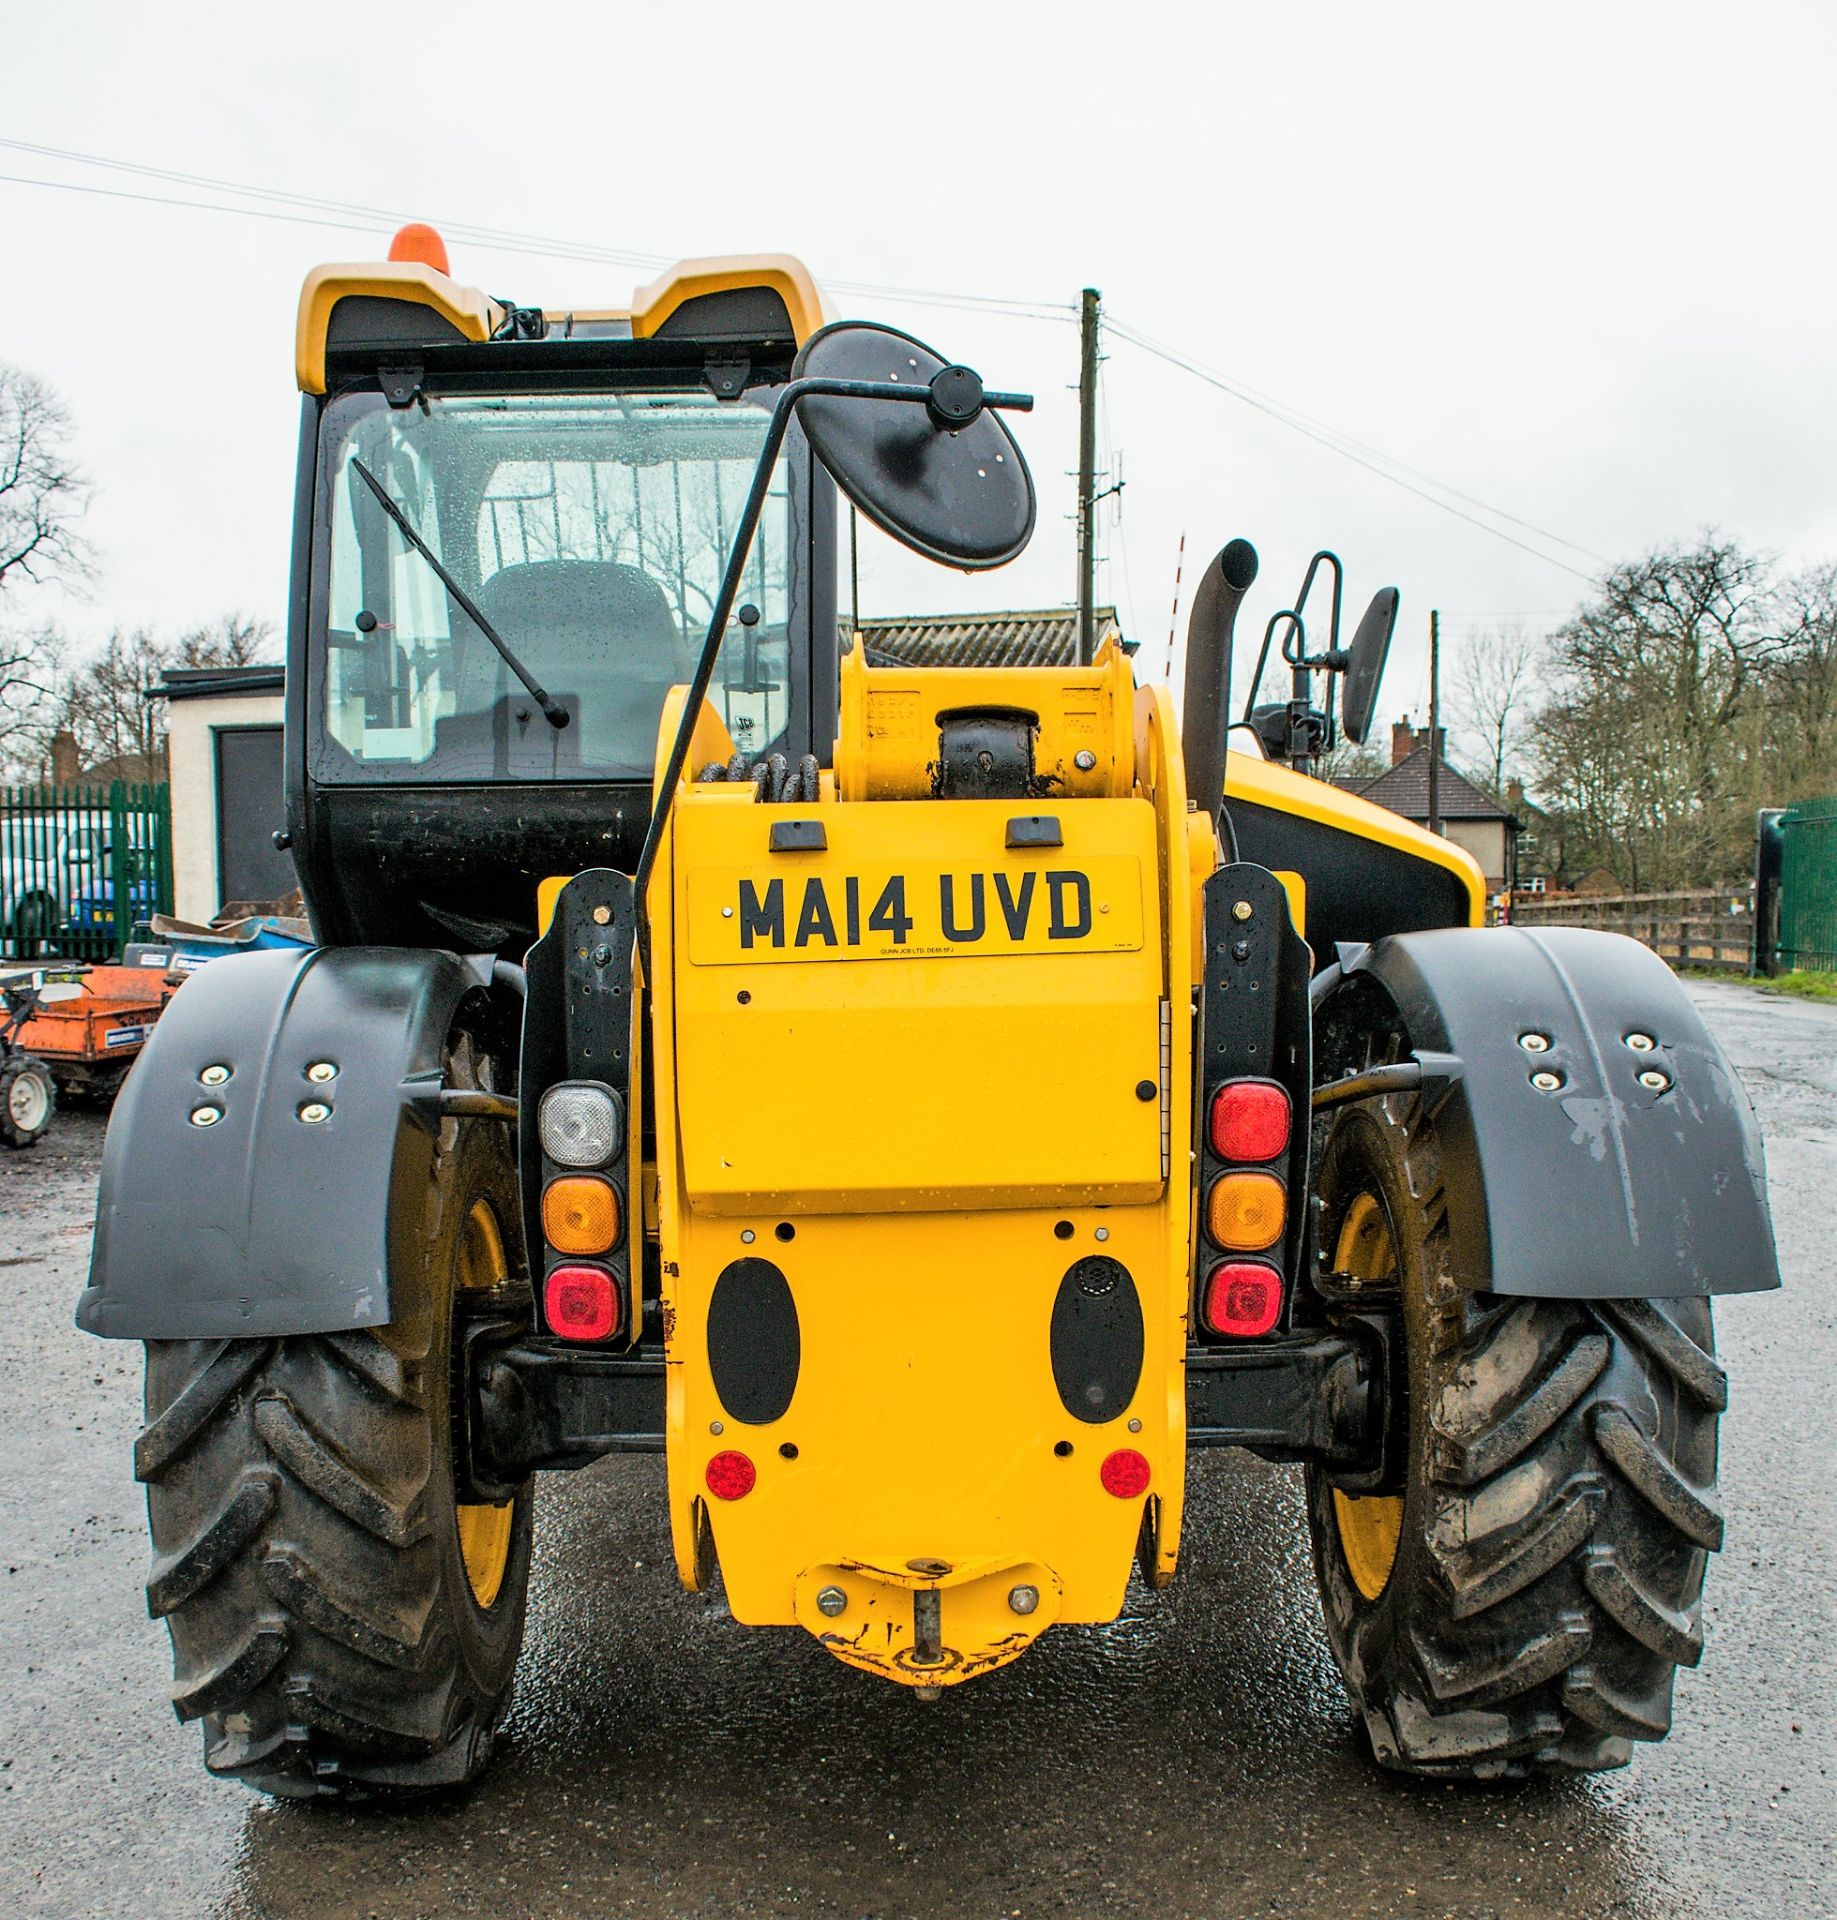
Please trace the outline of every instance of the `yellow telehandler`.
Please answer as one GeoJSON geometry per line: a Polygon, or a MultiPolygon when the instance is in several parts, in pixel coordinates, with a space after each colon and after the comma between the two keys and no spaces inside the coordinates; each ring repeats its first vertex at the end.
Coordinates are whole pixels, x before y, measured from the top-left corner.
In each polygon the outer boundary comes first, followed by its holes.
{"type": "Polygon", "coordinates": [[[807,271],[785,256],[685,262],[616,311],[526,309],[460,284],[429,229],[404,229],[387,262],[319,268],[303,288],[296,355],[302,404],[287,686],[287,833],[319,945],[214,962],[175,996],[113,1112],[83,1328],[145,1343],[151,1611],[171,1628],[177,1715],[202,1723],[207,1766],[277,1795],[378,1795],[463,1783],[488,1761],[522,1640],[537,1476],[624,1450],[663,1452],[680,1580],[723,1583],[736,1622],[802,1626],[842,1661],[929,1699],[1021,1656],[1050,1627],[1114,1619],[1129,1581],[1176,1578],[1188,1451],[1230,1445],[1303,1466],[1326,1627],[1358,1721],[1384,1766],[1452,1777],[1613,1766],[1669,1727],[1674,1672],[1700,1656],[1703,1565],[1721,1539],[1710,1295],[1777,1285],[1758,1136],[1735,1075],[1666,967],[1627,939],[1484,927],[1481,872],[1463,851],[1311,776],[1337,729],[1364,737],[1397,605],[1387,588],[1341,647],[1337,559],[1326,645],[1308,639],[1306,597],[1276,615],[1291,696],[1230,720],[1231,634],[1258,560],[1236,539],[1208,563],[1191,616],[1183,711],[1114,644],[1071,667],[914,669],[871,658],[837,617],[838,499],[945,566],[999,567],[1027,543],[1036,496],[1010,421],[1028,406],[893,328],[832,321],[807,271]]]}

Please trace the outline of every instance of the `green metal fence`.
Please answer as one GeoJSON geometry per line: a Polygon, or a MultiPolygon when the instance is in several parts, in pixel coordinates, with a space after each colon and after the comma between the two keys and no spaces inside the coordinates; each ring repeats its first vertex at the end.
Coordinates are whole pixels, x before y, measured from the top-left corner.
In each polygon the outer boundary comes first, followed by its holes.
{"type": "Polygon", "coordinates": [[[1779,819],[1781,865],[1776,965],[1782,970],[1837,971],[1837,796],[1798,803],[1779,819]]]}
{"type": "Polygon", "coordinates": [[[106,785],[0,787],[0,960],[52,958],[98,961],[117,959],[136,925],[172,910],[173,880],[169,787],[116,782],[106,785]]]}

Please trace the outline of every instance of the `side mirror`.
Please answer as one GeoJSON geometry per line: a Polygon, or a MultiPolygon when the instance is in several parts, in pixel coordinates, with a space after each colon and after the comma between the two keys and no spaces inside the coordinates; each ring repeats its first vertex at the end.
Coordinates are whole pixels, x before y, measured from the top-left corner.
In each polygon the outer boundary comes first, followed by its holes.
{"type": "Polygon", "coordinates": [[[1017,557],[1033,534],[1036,508],[1033,480],[1017,442],[997,413],[985,407],[982,384],[968,368],[947,365],[934,351],[904,332],[857,322],[835,322],[809,337],[793,363],[792,378],[821,377],[863,382],[896,382],[930,388],[929,403],[921,406],[867,398],[811,395],[799,402],[799,419],[815,453],[847,497],[871,522],[926,558],[970,572],[998,567],[1017,557]]]}
{"type": "Polygon", "coordinates": [[[1378,691],[1396,621],[1400,595],[1395,587],[1379,589],[1361,619],[1350,644],[1342,704],[1342,726],[1347,737],[1360,746],[1365,742],[1376,706],[1378,691]]]}

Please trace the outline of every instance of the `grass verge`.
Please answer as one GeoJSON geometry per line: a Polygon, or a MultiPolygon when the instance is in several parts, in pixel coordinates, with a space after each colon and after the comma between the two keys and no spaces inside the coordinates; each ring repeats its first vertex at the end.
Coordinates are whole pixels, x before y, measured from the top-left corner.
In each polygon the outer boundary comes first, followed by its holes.
{"type": "Polygon", "coordinates": [[[1737,969],[1692,967],[1686,970],[1686,977],[1722,981],[1749,986],[1760,992],[1800,998],[1820,1002],[1837,1004],[1837,974],[1825,972],[1797,971],[1771,977],[1752,976],[1737,969]]]}

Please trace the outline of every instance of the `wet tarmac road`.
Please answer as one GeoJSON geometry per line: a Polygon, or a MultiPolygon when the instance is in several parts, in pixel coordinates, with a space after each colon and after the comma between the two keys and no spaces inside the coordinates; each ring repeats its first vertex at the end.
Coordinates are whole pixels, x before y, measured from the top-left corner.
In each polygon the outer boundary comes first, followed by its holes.
{"type": "Polygon", "coordinates": [[[1837,1011],[1708,984],[1692,988],[1750,1086],[1766,1129],[1787,1295],[1732,1298],[1717,1313],[1734,1398],[1723,1436],[1728,1548],[1710,1571],[1705,1665],[1680,1679],[1675,1734],[1618,1775],[1500,1788],[1424,1787],[1377,1773],[1359,1754],[1319,1624],[1295,1473],[1231,1454],[1196,1457],[1181,1580],[1165,1595],[1133,1591],[1124,1617],[1109,1628],[1054,1629],[1023,1661],[926,1707],[838,1664],[797,1631],[744,1631],[674,1584],[656,1459],[624,1460],[544,1484],[528,1640],[506,1747],[471,1796],[399,1814],[271,1804],[203,1774],[196,1731],[170,1719],[165,1631],[143,1614],[144,1514],[128,1463],[138,1413],[139,1349],[79,1337],[69,1321],[84,1269],[101,1122],[74,1113],[34,1152],[0,1156],[0,1287],[10,1333],[0,1360],[0,1914],[281,1918],[300,1916],[1053,1915],[1798,1916],[1837,1915],[1837,1271],[1828,1240],[1837,1178],[1837,1011]]]}

